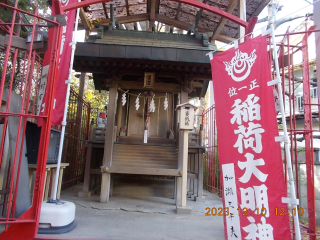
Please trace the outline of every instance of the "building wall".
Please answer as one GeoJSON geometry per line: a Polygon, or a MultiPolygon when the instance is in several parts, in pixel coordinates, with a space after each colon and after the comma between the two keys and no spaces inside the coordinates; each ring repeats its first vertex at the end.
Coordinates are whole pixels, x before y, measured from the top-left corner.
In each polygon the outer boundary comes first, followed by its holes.
{"type": "MultiPolygon", "coordinates": [[[[304,163],[299,163],[299,188],[300,198],[299,196],[300,202],[300,207],[304,209],[304,214],[300,217],[304,220],[308,220],[308,208],[307,189],[306,168],[306,164],[304,163]]],[[[316,209],[316,217],[317,225],[320,225],[320,164],[319,162],[315,162],[314,171],[315,195],[316,203],[315,201],[316,209]]]]}

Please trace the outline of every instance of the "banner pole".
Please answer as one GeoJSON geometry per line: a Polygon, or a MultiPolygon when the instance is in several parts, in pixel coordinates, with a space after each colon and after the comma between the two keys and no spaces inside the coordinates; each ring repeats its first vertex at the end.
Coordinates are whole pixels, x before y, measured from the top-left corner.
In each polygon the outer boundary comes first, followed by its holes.
{"type": "MultiPolygon", "coordinates": [[[[60,169],[63,146],[66,124],[67,113],[70,94],[71,76],[72,71],[73,67],[74,56],[76,47],[76,44],[75,37],[78,27],[79,14],[80,8],[77,9],[75,24],[75,29],[73,33],[73,36],[72,41],[69,46],[72,46],[72,50],[71,54],[70,63],[69,74],[67,82],[66,80],[67,87],[65,104],[64,111],[63,120],[61,124],[62,125],[60,142],[59,146],[59,150],[57,164],[57,171],[54,184],[52,201],[56,201],[57,190],[58,186],[58,181],[60,173],[60,169]]],[[[79,3],[82,0],[78,0],[79,3]]]]}
{"type": "Polygon", "coordinates": [[[298,205],[298,201],[296,197],[295,183],[293,179],[293,174],[292,170],[291,157],[289,145],[289,139],[287,129],[283,98],[281,81],[279,67],[278,59],[278,55],[276,50],[274,22],[276,21],[276,14],[274,6],[274,1],[272,0],[272,2],[269,6],[269,24],[270,22],[272,40],[274,60],[275,64],[278,92],[279,96],[280,108],[282,120],[283,131],[284,135],[283,137],[286,157],[288,177],[289,177],[290,190],[291,194],[290,202],[296,210],[296,214],[294,214],[294,224],[295,228],[296,240],[301,240],[301,235],[300,228],[297,205],[298,205]]]}

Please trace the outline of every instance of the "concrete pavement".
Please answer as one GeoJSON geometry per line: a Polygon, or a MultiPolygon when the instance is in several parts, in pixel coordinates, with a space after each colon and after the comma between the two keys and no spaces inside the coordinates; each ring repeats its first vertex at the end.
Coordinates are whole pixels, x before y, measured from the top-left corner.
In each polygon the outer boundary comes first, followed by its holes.
{"type": "Polygon", "coordinates": [[[56,235],[37,235],[38,239],[44,238],[65,239],[133,239],[187,239],[205,239],[224,240],[223,224],[223,220],[222,216],[205,216],[206,208],[217,208],[222,207],[222,203],[221,198],[206,191],[204,193],[206,200],[203,202],[196,202],[188,198],[187,205],[192,208],[192,215],[180,215],[176,214],[176,207],[173,199],[154,197],[145,197],[141,198],[126,196],[115,196],[111,197],[109,203],[100,203],[98,194],[86,199],[77,197],[77,193],[81,190],[81,184],[66,190],[62,191],[61,200],[70,201],[76,203],[76,228],[68,233],[56,235]]]}

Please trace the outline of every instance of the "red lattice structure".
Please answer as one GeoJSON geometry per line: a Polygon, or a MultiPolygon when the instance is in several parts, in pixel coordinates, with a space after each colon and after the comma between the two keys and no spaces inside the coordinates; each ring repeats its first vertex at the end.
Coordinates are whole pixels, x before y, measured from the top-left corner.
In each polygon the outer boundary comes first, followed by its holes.
{"type": "Polygon", "coordinates": [[[71,164],[65,170],[62,183],[62,189],[65,189],[75,185],[83,181],[86,156],[86,152],[85,141],[88,140],[89,129],[91,108],[90,103],[86,102],[78,93],[71,89],[70,93],[69,104],[67,119],[66,132],[63,151],[62,162],[71,164]]]}
{"type": "Polygon", "coordinates": [[[1,105],[0,115],[2,124],[1,125],[0,164],[1,178],[1,196],[2,204],[1,209],[0,224],[4,224],[4,230],[0,236],[1,239],[31,239],[36,235],[38,227],[40,210],[44,184],[44,175],[46,164],[51,127],[52,110],[54,101],[54,96],[55,76],[57,71],[58,51],[51,55],[51,65],[48,72],[47,84],[47,89],[49,96],[48,103],[44,110],[44,116],[37,115],[36,106],[40,88],[41,60],[36,51],[36,32],[40,28],[47,28],[48,21],[52,24],[54,33],[53,37],[49,43],[54,49],[59,50],[61,30],[58,23],[44,18],[38,15],[37,7],[32,14],[17,8],[18,1],[16,1],[14,7],[0,3],[1,8],[12,13],[11,23],[0,22],[1,30],[8,34],[1,37],[1,52],[3,59],[1,71],[0,93],[1,105]],[[41,131],[36,173],[32,193],[28,195],[24,196],[25,205],[21,205],[21,197],[23,185],[25,181],[23,172],[28,171],[23,152],[25,141],[25,134],[27,121],[36,122],[41,118],[43,122],[41,131]],[[28,42],[20,37],[21,29],[23,28],[27,29],[31,36],[28,42]],[[22,20],[21,15],[28,16],[30,23],[22,20]],[[10,152],[7,145],[10,144],[10,152]]]}
{"type": "MultiPolygon", "coordinates": [[[[309,50],[308,38],[315,31],[313,26],[303,32],[293,33],[287,33],[282,35],[283,41],[278,44],[279,48],[279,57],[280,73],[282,77],[282,84],[286,116],[291,145],[291,156],[294,176],[296,184],[296,196],[300,201],[300,208],[304,209],[304,217],[302,214],[301,219],[307,220],[308,226],[301,224],[302,235],[310,239],[314,240],[320,237],[320,234],[316,232],[316,223],[315,186],[314,180],[315,176],[314,168],[315,166],[314,141],[314,137],[320,133],[320,124],[313,124],[314,120],[319,117],[319,97],[311,93],[310,79],[310,67],[312,64],[309,60],[308,52],[309,50]],[[297,85],[302,85],[302,96],[298,96],[296,91],[297,85]],[[302,55],[302,62],[294,63],[295,55],[302,55]],[[302,36],[302,41],[291,44],[292,38],[296,38],[302,36]],[[297,70],[302,71],[302,81],[295,76],[297,70]],[[300,175],[305,172],[306,178],[306,183],[300,175]],[[300,148],[304,148],[304,152],[300,153],[300,148]]],[[[286,161],[284,161],[284,166],[285,174],[287,173],[286,166],[286,161]]],[[[293,230],[293,238],[294,236],[294,228],[293,230]]]]}
{"type": "MultiPolygon", "coordinates": [[[[0,113],[0,128],[1,134],[0,153],[1,157],[0,164],[0,224],[4,224],[4,230],[0,235],[0,239],[33,239],[37,232],[44,185],[46,163],[50,132],[52,128],[61,130],[61,126],[51,126],[51,120],[53,105],[54,90],[60,41],[60,27],[58,22],[48,20],[38,15],[36,6],[34,13],[29,13],[17,8],[17,1],[15,6],[10,6],[0,3],[1,7],[12,13],[12,23],[6,23],[0,20],[0,55],[1,65],[0,72],[1,76],[0,89],[1,108],[0,113]],[[41,88],[42,59],[37,53],[39,41],[35,40],[36,32],[41,28],[47,28],[47,22],[53,23],[54,36],[47,44],[53,44],[55,51],[51,58],[50,68],[48,73],[47,88],[48,96],[50,96],[49,104],[45,109],[45,115],[40,117],[37,112],[38,95],[41,88]],[[34,182],[24,178],[28,172],[27,160],[24,156],[26,147],[26,130],[27,122],[36,123],[41,118],[43,122],[41,130],[36,172],[34,182]],[[26,42],[25,38],[20,37],[21,28],[28,29],[31,39],[26,42]],[[23,196],[20,192],[20,188],[27,188],[23,196]],[[26,203],[22,207],[18,199],[23,199],[26,203]],[[27,16],[31,24],[24,22],[27,16]],[[28,183],[25,187],[24,182],[28,183]]],[[[65,138],[63,152],[62,161],[70,164],[63,172],[62,190],[83,181],[86,151],[85,142],[88,138],[91,106],[72,89],[70,95],[65,138]]],[[[51,176],[50,182],[54,181],[51,176]]]]}
{"type": "Polygon", "coordinates": [[[220,177],[220,168],[218,152],[217,132],[216,127],[216,122],[215,109],[214,105],[205,110],[202,114],[202,120],[204,135],[204,142],[207,149],[206,153],[204,155],[204,189],[216,194],[222,198],[222,183],[220,177]]]}

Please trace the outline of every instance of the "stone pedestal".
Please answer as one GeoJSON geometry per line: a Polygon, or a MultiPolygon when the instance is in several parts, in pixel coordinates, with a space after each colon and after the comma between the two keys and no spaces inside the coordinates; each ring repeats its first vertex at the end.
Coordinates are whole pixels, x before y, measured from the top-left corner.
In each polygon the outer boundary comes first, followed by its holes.
{"type": "Polygon", "coordinates": [[[81,198],[90,198],[91,196],[91,191],[87,192],[80,191],[79,193],[78,191],[78,197],[81,198]]]}
{"type": "Polygon", "coordinates": [[[205,200],[205,198],[203,197],[194,197],[194,200],[198,202],[204,202],[205,200]]]}
{"type": "Polygon", "coordinates": [[[189,207],[187,206],[185,207],[178,207],[176,208],[177,214],[189,214],[190,215],[192,211],[193,210],[189,207]]]}

